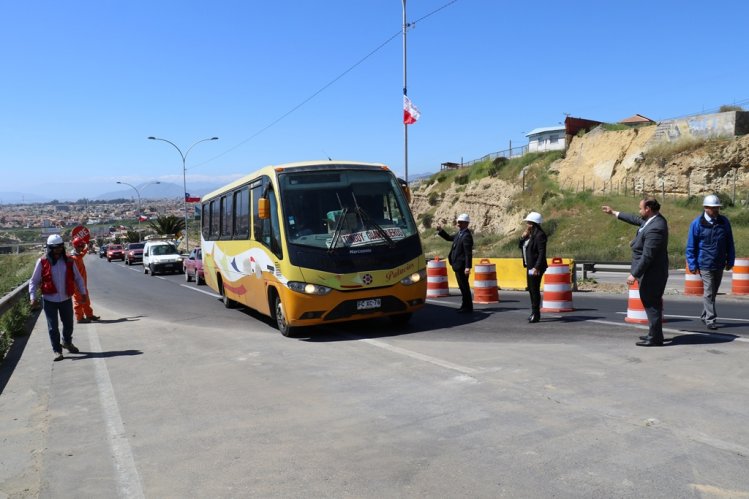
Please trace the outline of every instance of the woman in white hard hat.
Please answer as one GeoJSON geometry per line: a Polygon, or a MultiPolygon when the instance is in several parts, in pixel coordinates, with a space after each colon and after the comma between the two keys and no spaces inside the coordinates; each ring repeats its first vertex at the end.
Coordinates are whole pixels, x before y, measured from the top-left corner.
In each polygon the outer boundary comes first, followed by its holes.
{"type": "Polygon", "coordinates": [[[30,301],[32,308],[36,308],[37,302],[36,294],[37,289],[41,289],[42,297],[42,305],[46,316],[50,340],[54,354],[54,361],[63,360],[62,348],[66,349],[72,353],[79,353],[78,348],[72,343],[73,327],[73,310],[72,299],[76,286],[85,297],[87,293],[86,287],[81,275],[71,259],[65,253],[64,241],[58,233],[48,236],[46,254],[38,259],[29,284],[30,301]],[[58,314],[63,326],[61,344],[58,318],[58,314]]]}
{"type": "Polygon", "coordinates": [[[541,215],[536,212],[531,212],[525,218],[526,228],[520,240],[519,244],[522,254],[524,267],[527,268],[527,286],[530,297],[531,305],[531,314],[527,320],[531,323],[536,323],[540,321],[540,311],[541,299],[540,286],[543,275],[548,266],[546,256],[547,236],[540,226],[543,220],[541,215]]]}

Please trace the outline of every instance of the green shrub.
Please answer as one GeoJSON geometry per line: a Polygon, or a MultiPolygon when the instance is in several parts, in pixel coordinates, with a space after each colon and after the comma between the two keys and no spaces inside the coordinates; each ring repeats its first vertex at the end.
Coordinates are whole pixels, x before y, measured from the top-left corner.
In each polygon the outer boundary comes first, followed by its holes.
{"type": "Polygon", "coordinates": [[[463,173],[455,176],[454,182],[459,185],[466,185],[469,181],[469,174],[463,173]]]}
{"type": "Polygon", "coordinates": [[[741,111],[744,111],[743,107],[735,105],[723,105],[719,107],[719,112],[741,111]]]}
{"type": "Polygon", "coordinates": [[[425,228],[430,229],[432,226],[433,219],[434,215],[429,213],[424,213],[421,218],[423,224],[425,228]]]}
{"type": "Polygon", "coordinates": [[[435,206],[438,202],[440,198],[439,194],[437,192],[433,192],[429,194],[428,198],[428,202],[430,206],[435,206]]]}
{"type": "Polygon", "coordinates": [[[729,218],[732,226],[736,227],[740,227],[749,226],[749,210],[744,209],[729,218]]]}

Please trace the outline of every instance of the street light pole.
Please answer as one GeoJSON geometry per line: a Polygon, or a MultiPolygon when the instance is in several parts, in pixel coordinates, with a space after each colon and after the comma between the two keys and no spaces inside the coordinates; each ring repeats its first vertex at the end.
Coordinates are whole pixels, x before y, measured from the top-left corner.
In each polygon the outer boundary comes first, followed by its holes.
{"type": "Polygon", "coordinates": [[[134,189],[136,193],[138,198],[137,211],[138,224],[140,225],[141,202],[141,197],[138,189],[133,185],[125,182],[118,181],[115,183],[119,184],[126,185],[134,189]]]}
{"type": "Polygon", "coordinates": [[[188,212],[187,204],[186,175],[186,159],[191,149],[201,142],[216,140],[218,140],[218,137],[214,137],[202,139],[192,144],[184,154],[178,146],[169,140],[152,136],[148,136],[148,140],[157,140],[166,142],[172,145],[178,152],[182,158],[183,174],[183,199],[184,211],[185,237],[186,249],[189,253],[188,212]]]}

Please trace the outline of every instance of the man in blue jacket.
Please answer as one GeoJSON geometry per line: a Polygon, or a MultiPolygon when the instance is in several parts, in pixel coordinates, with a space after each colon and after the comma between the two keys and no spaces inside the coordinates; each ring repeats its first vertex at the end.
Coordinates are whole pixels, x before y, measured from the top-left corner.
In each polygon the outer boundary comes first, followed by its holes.
{"type": "Polygon", "coordinates": [[[690,272],[701,275],[704,290],[703,299],[703,310],[700,317],[710,331],[718,328],[716,321],[717,316],[715,304],[717,292],[721,283],[724,269],[731,270],[734,265],[735,257],[735,249],[731,226],[729,220],[720,213],[721,203],[717,195],[707,195],[703,202],[704,212],[693,221],[690,226],[686,248],[686,259],[690,272]]]}

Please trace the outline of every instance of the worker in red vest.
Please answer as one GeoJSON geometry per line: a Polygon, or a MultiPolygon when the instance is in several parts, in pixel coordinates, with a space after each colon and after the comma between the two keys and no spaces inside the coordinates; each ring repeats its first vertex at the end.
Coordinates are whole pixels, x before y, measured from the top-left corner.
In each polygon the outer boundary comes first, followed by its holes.
{"type": "Polygon", "coordinates": [[[73,240],[74,251],[70,256],[73,260],[83,280],[86,287],[83,294],[77,286],[73,296],[73,303],[75,316],[78,323],[90,323],[88,322],[99,320],[99,316],[94,315],[91,305],[90,296],[87,289],[87,273],[84,261],[84,257],[88,251],[88,246],[82,238],[76,237],[73,240]]]}
{"type": "Polygon", "coordinates": [[[63,360],[62,348],[66,349],[71,353],[78,353],[79,349],[72,343],[72,339],[74,323],[73,314],[72,297],[77,286],[84,297],[87,293],[85,283],[73,260],[66,255],[63,239],[58,233],[48,236],[46,254],[37,260],[29,285],[31,308],[37,308],[37,290],[41,288],[43,309],[47,320],[49,335],[54,354],[54,361],[63,360]],[[58,314],[63,326],[61,344],[58,318],[58,314]]]}

